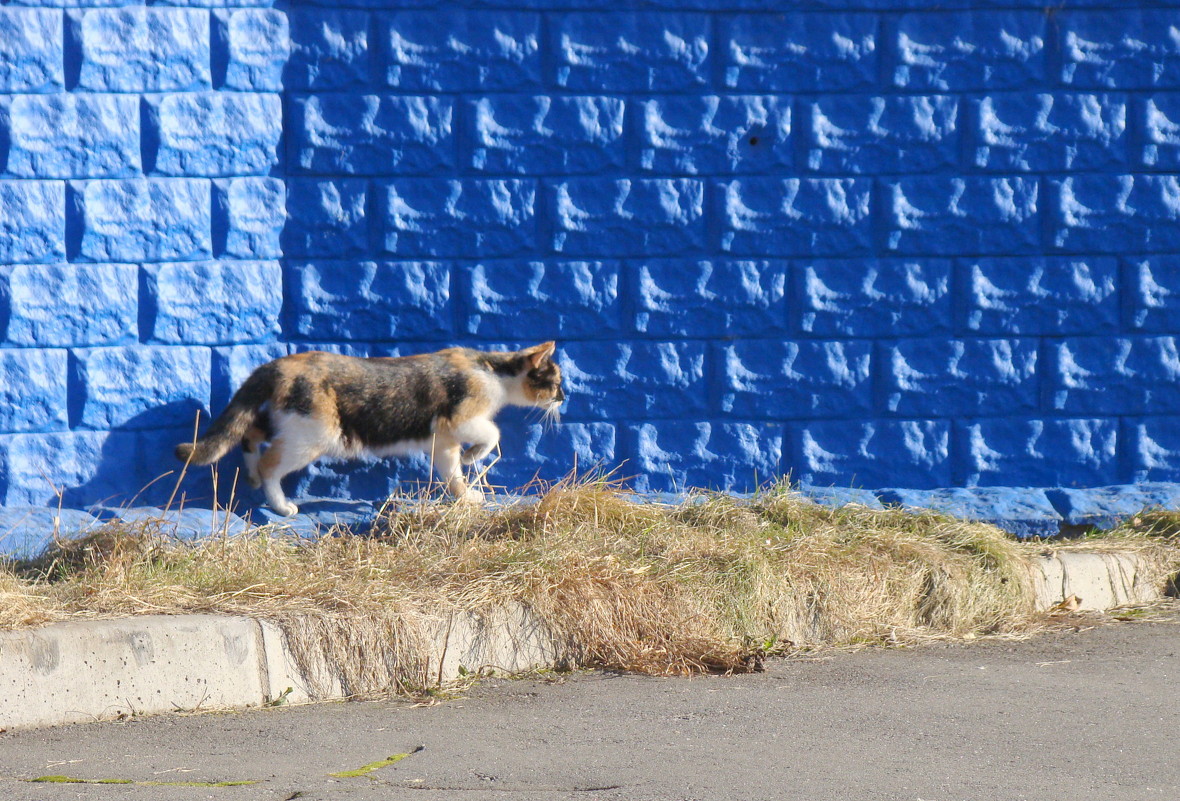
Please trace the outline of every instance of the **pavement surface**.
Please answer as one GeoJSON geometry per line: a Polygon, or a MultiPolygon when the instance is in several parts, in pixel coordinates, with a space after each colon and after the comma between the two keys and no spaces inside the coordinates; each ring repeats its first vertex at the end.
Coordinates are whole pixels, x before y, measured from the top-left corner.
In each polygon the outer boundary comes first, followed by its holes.
{"type": "Polygon", "coordinates": [[[266,799],[389,799],[487,801],[673,801],[697,799],[917,800],[1097,799],[1108,801],[1180,798],[1180,606],[1173,604],[1129,623],[1080,616],[1028,641],[993,640],[831,654],[822,658],[773,660],[761,674],[683,679],[588,673],[556,678],[486,679],[456,698],[421,707],[402,702],[339,703],[243,712],[176,715],[0,734],[0,799],[54,799],[266,799]],[[46,775],[125,784],[29,782],[46,775]],[[254,781],[241,786],[194,786],[188,783],[254,781]],[[406,758],[377,767],[399,753],[406,758]]]}

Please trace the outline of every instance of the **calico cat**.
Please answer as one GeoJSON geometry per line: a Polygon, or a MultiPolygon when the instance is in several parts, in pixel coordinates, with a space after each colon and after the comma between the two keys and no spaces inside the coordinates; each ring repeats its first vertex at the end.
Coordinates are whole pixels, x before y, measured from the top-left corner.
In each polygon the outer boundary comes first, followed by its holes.
{"type": "Polygon", "coordinates": [[[511,352],[487,352],[455,347],[433,353],[393,358],[359,358],[314,351],[279,358],[257,368],[237,390],[227,408],[195,443],[180,443],[175,450],[178,460],[203,466],[221,458],[240,442],[243,449],[251,486],[263,488],[269,505],[279,515],[294,515],[299,509],[282,493],[281,478],[321,457],[352,458],[364,455],[380,457],[418,452],[428,453],[441,480],[456,499],[483,502],[483,492],[467,484],[461,468],[487,456],[498,443],[500,433],[492,418],[506,405],[541,407],[548,418],[555,418],[564,399],[560,368],[553,359],[554,341],[511,352]]]}

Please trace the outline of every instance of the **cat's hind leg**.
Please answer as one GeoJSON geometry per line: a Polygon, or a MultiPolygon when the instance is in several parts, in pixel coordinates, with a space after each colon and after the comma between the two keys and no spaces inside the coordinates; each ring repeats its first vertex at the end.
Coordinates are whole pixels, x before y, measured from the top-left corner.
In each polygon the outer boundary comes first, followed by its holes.
{"type": "Polygon", "coordinates": [[[280,515],[290,516],[298,513],[298,507],[286,497],[281,487],[281,480],[285,475],[305,467],[328,450],[331,438],[324,426],[315,420],[301,415],[290,415],[283,420],[278,434],[273,437],[269,446],[259,459],[258,468],[263,491],[271,508],[280,515]]]}
{"type": "Polygon", "coordinates": [[[259,470],[259,463],[262,455],[260,446],[266,437],[266,433],[256,427],[250,427],[244,436],[241,443],[245,463],[247,470],[247,479],[251,487],[257,489],[262,486],[262,480],[259,470]]]}
{"type": "Polygon", "coordinates": [[[500,432],[497,426],[490,420],[483,418],[474,418],[463,423],[455,428],[455,438],[461,442],[467,442],[471,444],[462,451],[461,459],[462,464],[469,465],[479,461],[486,457],[498,444],[500,436],[500,432]]]}

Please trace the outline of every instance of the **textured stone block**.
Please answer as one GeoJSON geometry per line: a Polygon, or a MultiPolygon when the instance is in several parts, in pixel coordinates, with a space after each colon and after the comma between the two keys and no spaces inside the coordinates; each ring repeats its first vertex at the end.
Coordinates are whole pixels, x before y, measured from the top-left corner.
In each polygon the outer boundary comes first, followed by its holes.
{"type": "Polygon", "coordinates": [[[1176,390],[1180,377],[1180,352],[1174,337],[1086,337],[1066,339],[1049,345],[1054,358],[1046,382],[1052,409],[1072,415],[1108,414],[1114,415],[1175,413],[1180,411],[1180,394],[1176,390]]]}
{"type": "Polygon", "coordinates": [[[323,94],[294,98],[289,103],[290,160],[292,169],[303,173],[337,175],[395,175],[426,172],[453,164],[452,103],[448,98],[349,94],[323,94]]]}
{"type": "Polygon", "coordinates": [[[138,282],[136,265],[123,264],[61,265],[20,265],[0,267],[0,341],[24,347],[76,346],[119,344],[135,339],[137,335],[138,282]]]}
{"type": "Polygon", "coordinates": [[[720,410],[738,417],[782,419],[863,416],[872,410],[871,343],[862,341],[848,342],[785,342],[769,340],[748,340],[719,347],[717,358],[721,365],[720,410]]]}
{"type": "Polygon", "coordinates": [[[1040,222],[1038,214],[1038,182],[1033,178],[967,178],[922,177],[899,179],[887,182],[884,187],[886,248],[905,254],[951,255],[970,254],[1018,254],[1039,250],[1040,222]]]}
{"type": "Polygon", "coordinates": [[[526,487],[531,481],[555,482],[576,471],[578,475],[584,476],[596,470],[609,471],[618,465],[616,426],[610,423],[565,423],[554,428],[534,424],[525,426],[520,438],[502,439],[503,458],[491,468],[487,477],[492,483],[506,486],[510,492],[526,487]]]}
{"type": "Polygon", "coordinates": [[[321,256],[332,258],[361,255],[368,247],[368,217],[365,211],[368,194],[368,182],[362,179],[316,180],[301,178],[292,178],[287,181],[287,224],[283,226],[281,241],[283,251],[289,256],[321,256]]]}
{"type": "Polygon", "coordinates": [[[214,181],[213,247],[216,256],[249,259],[274,259],[283,256],[281,238],[288,221],[286,213],[286,184],[278,178],[236,178],[214,181]]]}
{"type": "Polygon", "coordinates": [[[555,53],[556,83],[562,88],[577,91],[668,91],[702,86],[707,83],[711,64],[709,57],[710,20],[705,14],[636,12],[620,13],[596,13],[553,14],[550,35],[555,53]]]}
{"type": "Polygon", "coordinates": [[[505,11],[455,11],[444,14],[431,10],[398,12],[378,15],[377,27],[381,38],[384,79],[389,86],[408,91],[520,90],[541,83],[540,14],[505,11]]]}
{"type": "Polygon", "coordinates": [[[746,173],[789,168],[792,163],[791,112],[790,98],[771,96],[717,96],[671,95],[638,102],[638,111],[640,128],[639,157],[641,169],[664,173],[702,174],[739,172],[746,173]]]}
{"type": "Polygon", "coordinates": [[[787,264],[780,261],[665,261],[653,260],[635,266],[638,285],[631,294],[636,303],[635,326],[639,332],[659,336],[695,338],[712,336],[763,335],[785,329],[787,316],[787,264]]]}
{"type": "Polygon", "coordinates": [[[622,308],[619,298],[619,265],[615,262],[567,262],[549,263],[487,262],[460,271],[464,300],[463,314],[466,332],[482,336],[515,339],[523,334],[539,340],[616,335],[622,328],[622,308]]]}
{"type": "Polygon", "coordinates": [[[278,164],[278,147],[282,130],[282,105],[279,95],[231,92],[202,92],[151,96],[145,98],[145,156],[148,172],[169,176],[196,176],[265,175],[278,164]]]}
{"type": "Polygon", "coordinates": [[[964,294],[965,326],[971,331],[986,335],[1043,335],[1082,334],[1117,331],[1120,322],[1118,265],[1112,258],[1092,257],[1071,259],[1059,258],[984,258],[963,261],[960,285],[964,294]]]}
{"type": "Polygon", "coordinates": [[[369,42],[369,14],[359,10],[296,7],[288,9],[287,14],[290,28],[291,48],[290,58],[284,72],[284,84],[291,89],[337,90],[367,86],[369,82],[372,58],[369,42]]]}
{"type": "Polygon", "coordinates": [[[79,507],[102,498],[128,495],[126,466],[135,464],[134,434],[127,432],[85,432],[40,433],[0,435],[0,504],[7,506],[30,505],[46,507],[63,505],[79,507]],[[115,455],[125,456],[121,472],[110,463],[115,455]]]}
{"type": "MultiPolygon", "coordinates": [[[[213,415],[219,414],[226,408],[233,394],[244,382],[255,369],[270,361],[288,355],[291,349],[287,343],[279,342],[270,342],[263,344],[234,345],[212,348],[211,386],[210,391],[210,410],[213,415]]],[[[204,418],[202,424],[207,423],[209,418],[204,418]]]]}
{"type": "Polygon", "coordinates": [[[1031,419],[997,418],[958,425],[956,431],[962,462],[957,471],[956,482],[970,485],[1042,487],[1089,485],[1112,483],[1118,480],[1118,421],[1107,419],[1031,419]]]}
{"type": "Polygon", "coordinates": [[[624,431],[627,450],[639,472],[633,487],[640,492],[683,491],[694,488],[726,488],[737,491],[752,491],[783,474],[786,468],[782,450],[782,426],[773,424],[662,421],[627,426],[624,431]]]}
{"type": "Polygon", "coordinates": [[[1041,84],[1046,78],[1045,50],[1048,33],[1048,16],[1038,11],[979,11],[944,13],[917,13],[903,15],[896,24],[897,61],[893,77],[896,86],[916,90],[930,89],[959,91],[976,89],[990,91],[1041,84]]]}
{"type": "Polygon", "coordinates": [[[1006,94],[1000,93],[975,101],[973,157],[976,167],[1009,171],[1056,171],[1101,169],[1125,164],[1127,160],[1127,100],[1122,95],[1098,95],[1006,94]]]}
{"type": "Polygon", "coordinates": [[[791,179],[751,177],[718,184],[717,195],[721,250],[738,255],[758,256],[768,253],[779,255],[848,255],[867,252],[871,245],[870,182],[863,179],[791,179]]]}
{"type": "Polygon", "coordinates": [[[1177,23],[1174,10],[1119,8],[1114,10],[1062,14],[1059,18],[1062,57],[1061,78],[1065,84],[1080,87],[1132,89],[1156,86],[1176,86],[1180,78],[1180,42],[1176,37],[1177,23]]]}
{"type": "Polygon", "coordinates": [[[1036,490],[1027,487],[1011,488],[974,487],[924,490],[890,489],[879,493],[884,504],[913,509],[929,509],[944,514],[963,519],[990,523],[1020,538],[1058,536],[1062,518],[1044,491],[1036,490]]]}
{"type": "Polygon", "coordinates": [[[704,183],[690,179],[652,179],[640,180],[587,178],[567,180],[548,187],[549,219],[553,227],[552,249],[568,255],[604,256],[635,255],[672,255],[699,250],[705,244],[704,183]]]}
{"type": "Polygon", "coordinates": [[[0,263],[18,263],[60,261],[65,260],[65,187],[63,182],[23,180],[15,181],[0,180],[0,263]]]}
{"type": "Polygon", "coordinates": [[[877,21],[873,15],[851,14],[841,15],[792,13],[770,15],[744,14],[731,17],[722,40],[728,48],[724,54],[724,83],[727,88],[742,91],[802,92],[811,91],[830,92],[871,86],[877,83],[878,62],[877,21]]]}
{"type": "Polygon", "coordinates": [[[1158,94],[1147,99],[1142,103],[1141,122],[1143,134],[1142,154],[1135,154],[1136,160],[1144,166],[1169,170],[1180,168],[1180,94],[1158,94]]]}
{"type": "Polygon", "coordinates": [[[834,95],[812,102],[807,143],[808,168],[821,173],[850,173],[866,174],[933,171],[957,166],[959,146],[959,102],[957,98],[945,96],[883,97],[852,95],[834,95]]]}
{"type": "Polygon", "coordinates": [[[70,202],[68,206],[71,259],[83,261],[160,261],[208,258],[211,252],[210,185],[207,180],[173,179],[97,180],[70,182],[70,202]]]}
{"type": "Polygon", "coordinates": [[[68,12],[69,39],[77,51],[66,61],[76,60],[77,75],[69,77],[75,88],[87,91],[140,92],[193,91],[211,88],[210,47],[210,19],[208,11],[195,9],[133,7],[129,8],[89,9],[68,12]]]}
{"type": "Polygon", "coordinates": [[[820,336],[892,337],[902,335],[933,335],[949,333],[952,327],[951,266],[949,261],[934,259],[917,260],[827,261],[823,260],[802,262],[798,274],[799,329],[806,334],[820,336]]]}
{"type": "Polygon", "coordinates": [[[1125,420],[1123,426],[1124,445],[1128,453],[1128,460],[1131,473],[1130,479],[1136,481],[1157,481],[1180,482],[1180,417],[1149,417],[1125,420]]]}
{"type": "Polygon", "coordinates": [[[139,116],[138,104],[133,96],[64,94],[0,96],[0,171],[23,178],[115,177],[139,174],[141,170],[139,116]],[[3,155],[6,146],[7,150],[6,164],[3,155]]]}
{"type": "Polygon", "coordinates": [[[817,504],[834,508],[842,508],[849,505],[857,505],[867,507],[871,509],[882,509],[883,506],[874,492],[869,490],[836,486],[818,486],[807,484],[800,484],[793,487],[794,491],[811,501],[817,504]]]}
{"type": "Polygon", "coordinates": [[[65,350],[42,348],[0,348],[0,432],[12,433],[20,432],[64,430],[68,426],[66,377],[67,354],[65,350]]]}
{"type": "Polygon", "coordinates": [[[1112,253],[1173,251],[1180,245],[1180,177],[1171,175],[1084,175],[1052,181],[1051,238],[1054,247],[1067,252],[1088,253],[1112,253]]]}
{"type": "Polygon", "coordinates": [[[533,249],[536,244],[535,198],[536,188],[534,182],[517,180],[482,180],[409,179],[392,181],[380,187],[382,206],[381,222],[383,252],[399,256],[446,257],[487,257],[516,255],[533,249]]]}
{"type": "Polygon", "coordinates": [[[840,420],[789,424],[788,429],[790,448],[784,456],[784,467],[794,479],[808,484],[861,487],[901,486],[919,489],[941,488],[951,484],[950,431],[947,421],[877,421],[865,422],[840,420]]]}
{"type": "Polygon", "coordinates": [[[1074,488],[1054,488],[1047,490],[1046,494],[1061,514],[1067,524],[1109,528],[1148,509],[1174,509],[1180,506],[1180,494],[1174,483],[1144,483],[1133,485],[1119,485],[1104,487],[1074,488]]]}
{"type": "Polygon", "coordinates": [[[1176,331],[1176,322],[1180,313],[1180,261],[1177,257],[1165,255],[1151,258],[1135,258],[1126,263],[1126,276],[1124,282],[1131,327],[1149,332],[1170,333],[1176,331]]]}
{"type": "Polygon", "coordinates": [[[222,262],[193,262],[146,265],[143,273],[146,304],[142,335],[153,341],[166,344],[215,344],[262,341],[273,338],[280,332],[279,317],[283,302],[282,270],[277,262],[226,261],[222,262]]]}
{"type": "Polygon", "coordinates": [[[279,91],[283,89],[283,73],[291,54],[290,32],[287,14],[280,10],[268,8],[213,11],[216,48],[214,52],[215,82],[219,88],[247,91],[279,91]]]}
{"type": "MultiPolygon", "coordinates": [[[[94,516],[80,510],[16,505],[0,508],[0,558],[11,558],[15,560],[32,560],[42,556],[59,539],[75,539],[91,532],[101,524],[94,516]]],[[[0,488],[0,501],[4,497],[0,488]]]]}
{"type": "Polygon", "coordinates": [[[699,418],[706,411],[705,352],[703,342],[660,343],[654,342],[582,342],[560,343],[559,362],[563,371],[563,383],[568,399],[562,412],[572,419],[619,419],[645,417],[699,418]]]}
{"type": "Polygon", "coordinates": [[[624,135],[624,99],[608,97],[564,97],[516,95],[493,95],[469,101],[466,118],[470,127],[466,141],[470,143],[470,154],[463,157],[467,165],[479,171],[530,174],[562,174],[592,172],[621,167],[625,164],[624,135]]]}
{"type": "Polygon", "coordinates": [[[303,338],[352,341],[437,339],[449,336],[453,330],[449,265],[437,262],[323,262],[291,264],[287,270],[288,330],[303,338]]]}
{"type": "Polygon", "coordinates": [[[0,92],[58,92],[64,87],[63,48],[63,24],[61,12],[53,9],[25,8],[0,8],[0,92]]]}
{"type": "Polygon", "coordinates": [[[960,340],[916,339],[880,346],[880,365],[885,406],[889,412],[909,417],[956,415],[1007,415],[1036,412],[1040,403],[1037,380],[1038,342],[1031,339],[974,339],[960,340]]]}
{"type": "Polygon", "coordinates": [[[208,412],[211,357],[209,349],[202,347],[154,347],[132,346],[73,350],[70,362],[70,422],[72,428],[105,430],[112,429],[191,428],[197,411],[208,412]]]}

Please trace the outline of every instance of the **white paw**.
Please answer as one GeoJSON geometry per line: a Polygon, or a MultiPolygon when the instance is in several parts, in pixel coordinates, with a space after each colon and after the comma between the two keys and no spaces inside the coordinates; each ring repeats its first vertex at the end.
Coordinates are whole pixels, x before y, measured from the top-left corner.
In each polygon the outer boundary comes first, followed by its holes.
{"type": "Polygon", "coordinates": [[[483,445],[471,445],[462,452],[461,459],[461,463],[465,465],[470,465],[481,460],[490,453],[491,447],[483,445]]]}
{"type": "Polygon", "coordinates": [[[457,499],[461,502],[482,505],[485,501],[485,495],[483,491],[470,487],[457,499]]]}
{"type": "Polygon", "coordinates": [[[298,513],[298,507],[293,503],[289,501],[282,501],[284,502],[271,504],[273,510],[279,515],[288,517],[293,516],[298,513]]]}

